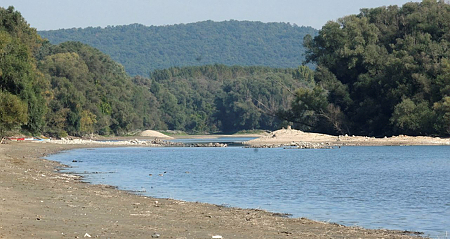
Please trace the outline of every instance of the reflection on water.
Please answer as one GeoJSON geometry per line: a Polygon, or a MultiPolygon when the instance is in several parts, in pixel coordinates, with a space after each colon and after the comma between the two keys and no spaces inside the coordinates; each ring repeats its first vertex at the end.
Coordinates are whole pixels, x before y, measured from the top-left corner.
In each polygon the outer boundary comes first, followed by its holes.
{"type": "Polygon", "coordinates": [[[149,196],[171,198],[190,201],[197,201],[248,208],[259,208],[276,212],[293,214],[294,217],[306,217],[317,220],[336,222],[344,225],[417,231],[422,231],[434,237],[445,237],[445,232],[450,230],[450,162],[450,146],[413,146],[409,147],[344,147],[330,150],[312,149],[297,150],[293,149],[251,149],[238,147],[222,148],[116,148],[88,150],[84,149],[69,151],[49,158],[74,167],[66,170],[74,172],[117,172],[105,174],[100,173],[84,175],[89,182],[115,185],[122,189],[137,191],[149,196]]]}
{"type": "Polygon", "coordinates": [[[187,145],[192,144],[198,144],[219,143],[226,144],[229,146],[242,146],[243,142],[251,140],[257,138],[255,137],[220,137],[216,138],[200,138],[196,139],[194,138],[184,139],[180,139],[168,140],[168,141],[187,144],[187,145]]]}

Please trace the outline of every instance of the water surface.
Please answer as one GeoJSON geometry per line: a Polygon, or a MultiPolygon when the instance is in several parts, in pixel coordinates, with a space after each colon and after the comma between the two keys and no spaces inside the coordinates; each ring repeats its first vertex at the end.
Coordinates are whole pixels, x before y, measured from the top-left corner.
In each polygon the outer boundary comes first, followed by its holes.
{"type": "Polygon", "coordinates": [[[256,139],[256,137],[220,137],[216,138],[196,138],[178,139],[168,140],[172,142],[183,143],[187,145],[199,144],[218,143],[224,143],[228,145],[229,146],[243,146],[243,142],[250,141],[248,140],[256,139]]]}
{"type": "Polygon", "coordinates": [[[276,212],[291,214],[295,217],[305,217],[316,220],[334,222],[350,226],[359,226],[376,229],[381,228],[416,231],[421,231],[433,237],[445,238],[445,233],[450,230],[450,146],[425,146],[387,147],[346,147],[331,149],[253,149],[236,147],[222,148],[107,148],[71,150],[48,158],[72,166],[65,171],[82,173],[88,182],[115,185],[121,189],[136,191],[149,196],[210,203],[246,208],[258,208],[276,212]]]}

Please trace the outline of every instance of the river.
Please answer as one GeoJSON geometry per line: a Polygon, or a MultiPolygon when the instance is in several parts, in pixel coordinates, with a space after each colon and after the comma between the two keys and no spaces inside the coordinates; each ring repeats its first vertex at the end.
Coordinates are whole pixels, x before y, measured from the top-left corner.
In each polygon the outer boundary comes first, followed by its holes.
{"type": "Polygon", "coordinates": [[[87,182],[113,185],[123,189],[154,197],[203,202],[227,206],[246,208],[257,208],[282,213],[287,213],[295,217],[305,217],[315,220],[333,222],[349,226],[358,226],[375,229],[380,228],[415,231],[420,231],[434,238],[446,238],[446,232],[450,230],[450,146],[379,146],[377,147],[345,147],[329,149],[255,149],[239,147],[217,148],[104,148],[72,150],[47,157],[51,160],[58,161],[71,167],[62,171],[84,175],[87,182]]]}

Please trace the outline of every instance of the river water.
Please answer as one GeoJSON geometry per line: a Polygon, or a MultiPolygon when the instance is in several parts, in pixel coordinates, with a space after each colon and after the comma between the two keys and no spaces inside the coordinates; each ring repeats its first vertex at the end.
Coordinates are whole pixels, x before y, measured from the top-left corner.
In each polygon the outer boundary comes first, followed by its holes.
{"type": "Polygon", "coordinates": [[[82,174],[87,182],[106,184],[117,186],[121,189],[134,191],[148,196],[211,203],[221,205],[245,208],[257,208],[275,212],[292,214],[293,217],[305,217],[316,220],[375,229],[380,228],[415,231],[420,231],[434,238],[446,238],[446,232],[450,230],[450,146],[380,146],[378,147],[345,147],[330,149],[254,149],[238,147],[218,148],[105,148],[72,150],[47,157],[51,160],[58,161],[71,167],[63,171],[82,174]]]}

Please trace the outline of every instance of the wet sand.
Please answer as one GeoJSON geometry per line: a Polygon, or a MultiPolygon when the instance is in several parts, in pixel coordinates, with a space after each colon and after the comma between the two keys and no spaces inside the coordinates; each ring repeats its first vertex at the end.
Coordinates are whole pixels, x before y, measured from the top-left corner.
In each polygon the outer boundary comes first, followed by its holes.
{"type": "Polygon", "coordinates": [[[230,208],[208,204],[145,197],[118,190],[108,185],[94,185],[81,182],[79,176],[64,174],[57,171],[64,165],[40,158],[46,155],[81,147],[104,147],[104,145],[74,145],[22,142],[10,142],[0,145],[0,238],[150,238],[157,233],[162,238],[212,238],[215,234],[227,238],[415,238],[407,232],[380,230],[371,230],[328,223],[312,221],[304,218],[288,218],[269,212],[251,209],[230,208]]]}

